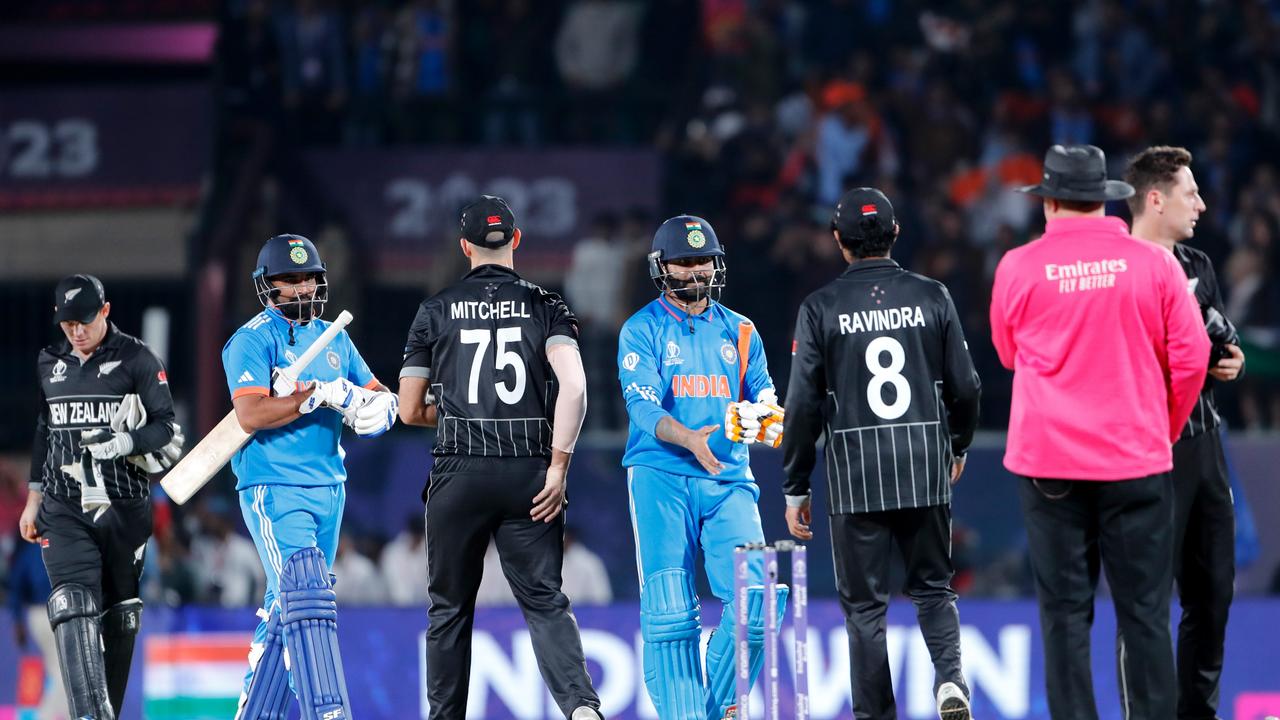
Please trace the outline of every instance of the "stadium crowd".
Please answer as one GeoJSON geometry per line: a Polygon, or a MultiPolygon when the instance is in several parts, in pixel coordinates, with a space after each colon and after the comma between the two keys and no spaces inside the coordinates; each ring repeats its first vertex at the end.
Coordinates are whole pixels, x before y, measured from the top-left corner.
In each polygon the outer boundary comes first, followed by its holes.
{"type": "MultiPolygon", "coordinates": [[[[1106,149],[1114,178],[1132,153],[1154,143],[1188,146],[1207,209],[1191,242],[1214,260],[1249,359],[1247,375],[1219,395],[1232,428],[1280,429],[1280,168],[1270,160],[1280,156],[1280,7],[1268,2],[932,0],[467,0],[241,0],[223,4],[215,91],[225,121],[259,121],[299,145],[653,146],[663,157],[662,208],[624,208],[596,218],[574,253],[562,287],[582,318],[594,429],[618,429],[623,423],[612,367],[618,327],[652,288],[608,281],[610,270],[641,262],[657,220],[673,212],[696,212],[714,223],[729,252],[727,303],[757,321],[776,377],[785,381],[795,307],[842,267],[827,229],[832,206],[844,187],[874,184],[892,199],[903,227],[895,259],[947,284],[959,308],[984,387],[982,427],[1000,429],[1007,423],[1010,383],[986,337],[991,276],[1001,255],[1043,229],[1039,206],[1011,189],[1039,178],[1041,153],[1050,143],[1091,143],[1106,149]]],[[[146,590],[148,602],[244,605],[262,591],[261,569],[232,509],[214,499],[177,518],[158,509],[146,590]]],[[[422,528],[409,525],[392,539],[345,537],[337,561],[344,579],[337,590],[345,603],[422,604],[421,588],[382,579],[409,577],[421,563],[422,528]]],[[[14,528],[25,485],[20,468],[0,467],[0,515],[14,528]]],[[[956,563],[964,571],[962,531],[956,563]]]]}
{"type": "MultiPolygon", "coordinates": [[[[1043,222],[1037,206],[1011,188],[1038,179],[1041,149],[1052,143],[1090,143],[1105,148],[1116,177],[1132,152],[1154,143],[1190,147],[1208,209],[1194,240],[1218,265],[1232,317],[1242,327],[1251,369],[1241,384],[1222,393],[1232,426],[1255,430],[1280,427],[1280,286],[1277,282],[1280,182],[1272,159],[1280,149],[1280,13],[1272,3],[1133,0],[1046,3],[876,0],[559,0],[407,1],[246,0],[229,4],[220,50],[219,95],[229,116],[261,119],[303,145],[463,144],[473,146],[652,145],[664,158],[663,207],[599,218],[574,262],[594,270],[636,261],[655,218],[665,212],[695,211],[710,219],[729,243],[732,276],[725,300],[756,320],[784,379],[795,306],[840,265],[825,231],[833,204],[843,187],[871,184],[886,190],[904,223],[896,259],[948,284],[972,338],[984,337],[991,275],[1002,252],[1038,234],[1043,222]]],[[[576,307],[617,308],[583,314],[602,369],[612,360],[612,340],[640,288],[571,286],[576,307]]],[[[1007,421],[1008,382],[987,342],[976,342],[972,350],[986,384],[983,426],[999,428],[1007,421]]],[[[592,422],[616,428],[620,413],[593,413],[592,422]]]]}

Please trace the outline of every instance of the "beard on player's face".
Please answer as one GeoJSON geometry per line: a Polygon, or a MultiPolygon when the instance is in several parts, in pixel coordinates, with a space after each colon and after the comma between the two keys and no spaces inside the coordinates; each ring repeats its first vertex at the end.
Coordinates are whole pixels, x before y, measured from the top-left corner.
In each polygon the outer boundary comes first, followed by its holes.
{"type": "Polygon", "coordinates": [[[270,304],[286,319],[296,322],[306,323],[320,316],[327,297],[327,284],[314,273],[296,273],[269,278],[273,289],[270,304]]]}

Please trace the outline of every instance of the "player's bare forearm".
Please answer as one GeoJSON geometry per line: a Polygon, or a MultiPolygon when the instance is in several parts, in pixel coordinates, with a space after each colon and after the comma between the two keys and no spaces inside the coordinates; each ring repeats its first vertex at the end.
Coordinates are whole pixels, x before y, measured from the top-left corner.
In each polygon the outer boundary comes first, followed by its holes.
{"type": "Polygon", "coordinates": [[[234,398],[233,404],[238,422],[245,431],[250,433],[261,430],[281,427],[300,417],[299,406],[313,393],[313,387],[307,390],[282,397],[272,397],[261,395],[250,395],[234,398]]]}
{"type": "Polygon", "coordinates": [[[693,431],[670,416],[666,416],[659,421],[655,429],[656,436],[660,440],[686,448],[693,435],[693,431]]]}
{"type": "Polygon", "coordinates": [[[660,419],[655,429],[656,436],[662,441],[678,445],[690,451],[702,467],[711,475],[718,475],[724,466],[715,456],[709,446],[709,436],[721,427],[718,425],[708,426],[695,430],[686,427],[669,415],[660,419]]]}
{"type": "Polygon", "coordinates": [[[550,465],[551,467],[567,471],[572,458],[572,453],[552,448],[550,465]]]}
{"type": "Polygon", "coordinates": [[[401,377],[398,394],[399,400],[399,416],[402,423],[415,426],[435,428],[438,422],[438,408],[435,402],[428,402],[429,379],[425,378],[413,377],[401,377]]]}

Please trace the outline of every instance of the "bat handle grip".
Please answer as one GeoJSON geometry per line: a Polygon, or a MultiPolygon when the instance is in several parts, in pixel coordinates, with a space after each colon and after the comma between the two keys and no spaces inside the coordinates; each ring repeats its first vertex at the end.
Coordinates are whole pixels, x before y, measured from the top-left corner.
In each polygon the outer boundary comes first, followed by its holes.
{"type": "Polygon", "coordinates": [[[291,395],[297,391],[297,379],[294,373],[290,373],[285,369],[276,373],[273,379],[272,384],[273,395],[277,397],[283,397],[291,395]]]}

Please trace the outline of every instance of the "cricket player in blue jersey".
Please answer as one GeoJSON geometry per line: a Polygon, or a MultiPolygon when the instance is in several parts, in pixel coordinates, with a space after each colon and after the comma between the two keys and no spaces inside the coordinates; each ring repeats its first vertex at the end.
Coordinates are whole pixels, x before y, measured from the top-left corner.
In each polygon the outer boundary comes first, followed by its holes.
{"type": "MultiPolygon", "coordinates": [[[[661,295],[628,319],[621,330],[618,360],[620,381],[631,426],[623,464],[626,469],[640,580],[644,678],[651,698],[662,720],[719,720],[728,714],[734,700],[733,553],[736,546],[764,541],[757,503],[759,492],[749,466],[748,445],[759,441],[777,448],[781,440],[783,414],[768,372],[762,341],[748,320],[717,302],[725,277],[724,252],[709,222],[684,214],[665,221],[656,232],[648,259],[650,274],[661,295]],[[724,610],[707,646],[704,684],[699,659],[701,621],[693,561],[700,547],[712,592],[723,601],[724,610]]],[[[748,633],[753,677],[759,672],[763,645],[763,564],[758,561],[750,567],[753,584],[748,593],[748,633]]],[[[779,617],[783,612],[788,588],[778,590],[779,617]]]]}
{"type": "Polygon", "coordinates": [[[310,240],[293,234],[270,238],[260,252],[252,280],[265,309],[236,331],[223,349],[222,361],[240,426],[255,434],[232,460],[242,512],[267,574],[267,590],[249,655],[249,666],[236,720],[285,720],[294,693],[298,698],[304,720],[339,720],[351,717],[336,632],[336,604],[331,573],[345,500],[343,451],[339,443],[344,423],[366,438],[380,435],[392,427],[398,412],[398,398],[377,381],[345,332],[340,333],[301,374],[295,387],[274,387],[273,371],[291,365],[330,324],[320,319],[328,294],[325,266],[310,240]]]}

